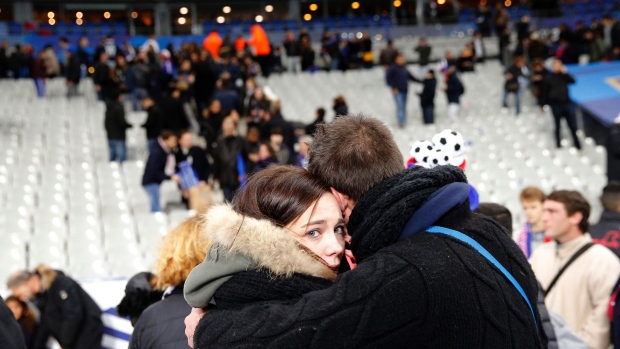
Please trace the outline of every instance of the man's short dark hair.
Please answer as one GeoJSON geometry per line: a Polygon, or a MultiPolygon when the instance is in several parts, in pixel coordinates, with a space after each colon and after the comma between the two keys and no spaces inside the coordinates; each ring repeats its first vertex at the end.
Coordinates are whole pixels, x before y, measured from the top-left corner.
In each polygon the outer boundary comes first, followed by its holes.
{"type": "Polygon", "coordinates": [[[166,140],[173,136],[178,138],[176,133],[170,130],[162,130],[160,134],[161,138],[164,140],[166,140]]]}
{"type": "Polygon", "coordinates": [[[494,203],[480,203],[474,212],[478,214],[486,216],[491,218],[498,223],[507,230],[510,236],[512,236],[512,215],[510,211],[505,207],[501,205],[494,203]]]}
{"type": "Polygon", "coordinates": [[[582,213],[583,217],[579,225],[580,231],[584,233],[588,231],[589,227],[588,221],[591,208],[587,200],[577,191],[561,190],[553,192],[547,196],[546,200],[559,202],[564,204],[568,217],[578,212],[582,213]]]}
{"type": "Polygon", "coordinates": [[[309,151],[309,170],[331,187],[348,196],[356,203],[371,188],[404,170],[404,159],[397,146],[390,131],[385,124],[375,118],[359,114],[353,114],[348,116],[337,118],[329,124],[319,124],[314,135],[314,141],[309,151]]]}
{"type": "Polygon", "coordinates": [[[316,112],[320,120],[323,120],[325,116],[326,112],[325,108],[324,108],[321,107],[317,109],[316,112]]]}
{"type": "Polygon", "coordinates": [[[604,187],[601,198],[601,202],[605,210],[617,212],[620,206],[620,181],[611,181],[604,187]]]}
{"type": "Polygon", "coordinates": [[[60,38],[59,41],[64,43],[68,43],[69,42],[67,38],[63,36],[63,37],[60,38]]]}

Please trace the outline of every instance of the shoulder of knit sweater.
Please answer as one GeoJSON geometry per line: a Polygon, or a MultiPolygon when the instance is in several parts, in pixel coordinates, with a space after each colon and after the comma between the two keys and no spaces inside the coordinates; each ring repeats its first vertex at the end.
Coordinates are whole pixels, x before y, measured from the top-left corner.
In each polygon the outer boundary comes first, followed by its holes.
{"type": "Polygon", "coordinates": [[[231,253],[239,253],[249,257],[257,263],[260,268],[265,268],[277,276],[290,276],[294,273],[298,273],[334,280],[336,276],[335,272],[325,265],[319,257],[305,250],[289,232],[275,225],[270,221],[251,218],[237,213],[228,205],[216,205],[209,209],[203,216],[203,233],[208,241],[223,248],[231,253]]]}

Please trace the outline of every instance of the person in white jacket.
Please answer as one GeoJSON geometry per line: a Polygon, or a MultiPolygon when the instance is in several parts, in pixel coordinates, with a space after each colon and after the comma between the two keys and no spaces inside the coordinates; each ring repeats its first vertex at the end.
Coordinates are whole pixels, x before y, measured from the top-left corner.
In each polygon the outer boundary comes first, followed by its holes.
{"type": "Polygon", "coordinates": [[[620,260],[606,247],[599,245],[592,245],[568,266],[550,290],[550,285],[558,273],[577,252],[593,241],[587,232],[590,206],[586,199],[577,191],[555,191],[545,199],[543,218],[545,234],[554,241],[545,244],[535,251],[530,260],[534,272],[546,293],[545,303],[549,311],[557,312],[565,319],[567,323],[591,349],[608,348],[610,339],[610,326],[606,313],[611,292],[620,275],[620,260]]]}

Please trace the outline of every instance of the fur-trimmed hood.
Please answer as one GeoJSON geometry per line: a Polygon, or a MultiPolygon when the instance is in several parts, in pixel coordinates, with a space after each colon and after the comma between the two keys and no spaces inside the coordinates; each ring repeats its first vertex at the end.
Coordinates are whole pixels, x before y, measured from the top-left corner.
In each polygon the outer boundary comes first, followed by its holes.
{"type": "Polygon", "coordinates": [[[335,280],[337,274],[327,266],[317,257],[303,249],[291,233],[266,220],[262,220],[246,217],[236,212],[228,205],[217,205],[208,210],[203,216],[204,220],[204,227],[203,234],[214,244],[231,253],[237,253],[245,255],[257,263],[258,267],[267,269],[277,276],[289,276],[295,273],[299,273],[331,280],[335,280]]]}
{"type": "Polygon", "coordinates": [[[208,240],[213,242],[204,261],[193,269],[186,280],[184,288],[184,295],[188,304],[196,308],[206,307],[214,296],[217,289],[237,274],[241,272],[260,269],[266,271],[274,277],[289,277],[296,273],[331,280],[335,280],[337,273],[324,264],[320,258],[305,250],[289,232],[266,220],[262,220],[246,217],[236,212],[229,205],[217,205],[210,208],[203,216],[203,233],[208,240]]]}
{"type": "Polygon", "coordinates": [[[52,284],[56,278],[58,274],[55,270],[46,265],[42,264],[40,264],[35,268],[35,272],[39,274],[40,276],[42,289],[45,291],[49,290],[52,284]]]}

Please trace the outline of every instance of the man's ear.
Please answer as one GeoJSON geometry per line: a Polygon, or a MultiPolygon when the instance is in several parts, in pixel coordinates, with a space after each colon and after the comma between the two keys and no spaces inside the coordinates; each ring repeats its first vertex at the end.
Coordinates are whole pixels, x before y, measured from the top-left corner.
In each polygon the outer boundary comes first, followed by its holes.
{"type": "Polygon", "coordinates": [[[575,225],[579,225],[583,219],[583,214],[580,212],[576,212],[572,215],[568,217],[570,222],[575,225]]]}
{"type": "Polygon", "coordinates": [[[346,195],[341,193],[332,187],[330,187],[331,191],[331,192],[336,199],[338,203],[340,210],[344,213],[347,207],[348,202],[350,198],[346,195]]]}

